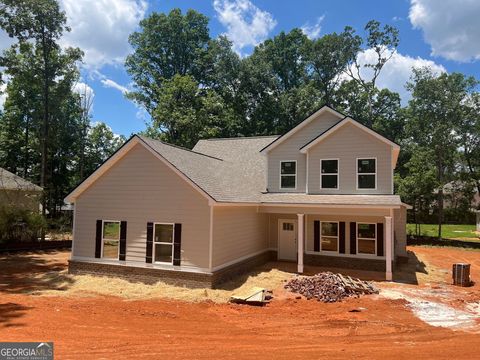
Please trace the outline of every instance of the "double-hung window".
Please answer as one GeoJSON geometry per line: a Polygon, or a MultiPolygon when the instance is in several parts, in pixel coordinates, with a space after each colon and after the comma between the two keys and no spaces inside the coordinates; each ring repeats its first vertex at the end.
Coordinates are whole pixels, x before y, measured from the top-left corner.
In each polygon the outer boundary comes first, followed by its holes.
{"type": "Polygon", "coordinates": [[[321,242],[320,240],[321,247],[321,251],[325,251],[338,252],[338,236],[339,232],[338,226],[338,222],[327,222],[321,221],[321,242]]]}
{"type": "Polygon", "coordinates": [[[320,188],[323,189],[339,189],[339,181],[338,177],[339,173],[339,163],[338,159],[321,159],[320,162],[321,169],[320,188]]]}
{"type": "Polygon", "coordinates": [[[154,262],[160,263],[164,263],[173,264],[173,250],[174,228],[174,224],[154,223],[153,244],[153,250],[154,262]]]}
{"type": "Polygon", "coordinates": [[[357,161],[357,189],[376,189],[376,158],[358,158],[357,161]]]}
{"type": "Polygon", "coordinates": [[[109,259],[117,259],[118,261],[119,255],[120,230],[120,221],[112,221],[104,220],[102,228],[102,257],[109,259]]]}
{"type": "Polygon", "coordinates": [[[357,244],[358,254],[376,254],[376,240],[377,242],[376,223],[357,223],[357,244]]]}
{"type": "Polygon", "coordinates": [[[283,189],[296,189],[297,168],[296,167],[297,164],[296,161],[281,161],[280,164],[280,188],[283,189]]]}

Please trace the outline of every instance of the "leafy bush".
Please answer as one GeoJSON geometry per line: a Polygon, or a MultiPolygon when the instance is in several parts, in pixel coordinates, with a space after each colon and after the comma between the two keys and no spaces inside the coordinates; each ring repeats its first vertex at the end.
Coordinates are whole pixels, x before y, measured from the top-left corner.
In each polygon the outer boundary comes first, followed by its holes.
{"type": "Polygon", "coordinates": [[[2,207],[0,210],[0,243],[13,242],[21,242],[36,241],[40,237],[42,230],[45,230],[47,226],[46,220],[41,214],[26,210],[13,207],[2,207]]]}

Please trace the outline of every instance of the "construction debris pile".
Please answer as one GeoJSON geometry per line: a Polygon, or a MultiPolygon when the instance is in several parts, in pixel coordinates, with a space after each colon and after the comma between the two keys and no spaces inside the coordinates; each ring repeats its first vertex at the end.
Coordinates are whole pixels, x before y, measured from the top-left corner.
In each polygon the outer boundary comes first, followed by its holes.
{"type": "Polygon", "coordinates": [[[308,299],[316,299],[323,302],[336,302],[348,297],[357,297],[364,294],[378,294],[378,289],[374,287],[371,283],[339,274],[335,274],[331,272],[323,272],[315,275],[306,277],[302,276],[297,277],[289,281],[285,286],[286,289],[304,296],[308,299]]]}

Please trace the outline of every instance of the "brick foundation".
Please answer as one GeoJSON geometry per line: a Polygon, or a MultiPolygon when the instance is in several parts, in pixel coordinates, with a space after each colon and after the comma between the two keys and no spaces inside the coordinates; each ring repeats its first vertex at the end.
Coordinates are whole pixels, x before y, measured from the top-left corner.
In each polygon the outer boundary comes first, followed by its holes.
{"type": "Polygon", "coordinates": [[[330,267],[351,269],[384,272],[386,271],[386,264],[385,260],[381,259],[370,259],[347,257],[341,257],[320,255],[304,254],[304,264],[309,265],[325,267],[330,267]]]}
{"type": "Polygon", "coordinates": [[[232,265],[212,273],[201,273],[153,268],[129,266],[122,264],[108,264],[97,262],[92,262],[73,260],[69,260],[69,273],[74,274],[85,274],[103,276],[119,277],[132,282],[141,282],[147,284],[153,284],[159,281],[169,284],[194,288],[213,288],[218,286],[222,283],[242,274],[246,273],[252,269],[267,262],[275,259],[274,252],[267,251],[261,254],[232,265]]]}
{"type": "Polygon", "coordinates": [[[139,282],[147,284],[153,284],[160,281],[173,285],[184,286],[191,288],[211,288],[212,274],[188,272],[184,271],[167,270],[155,268],[150,268],[129,266],[121,264],[109,264],[71,260],[69,262],[69,273],[82,275],[87,274],[92,275],[118,277],[133,282],[139,282]]]}

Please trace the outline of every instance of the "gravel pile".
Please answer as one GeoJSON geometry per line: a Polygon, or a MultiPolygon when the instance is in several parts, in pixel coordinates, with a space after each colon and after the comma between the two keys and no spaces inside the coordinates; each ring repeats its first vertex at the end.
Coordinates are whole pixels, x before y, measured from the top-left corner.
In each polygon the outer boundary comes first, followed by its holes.
{"type": "Polygon", "coordinates": [[[378,293],[378,291],[374,286],[367,282],[333,273],[329,272],[322,272],[313,276],[303,277],[297,277],[289,281],[285,286],[286,289],[304,296],[308,299],[316,299],[319,301],[330,303],[331,302],[336,302],[348,297],[357,297],[363,294],[367,294],[378,293]]]}

